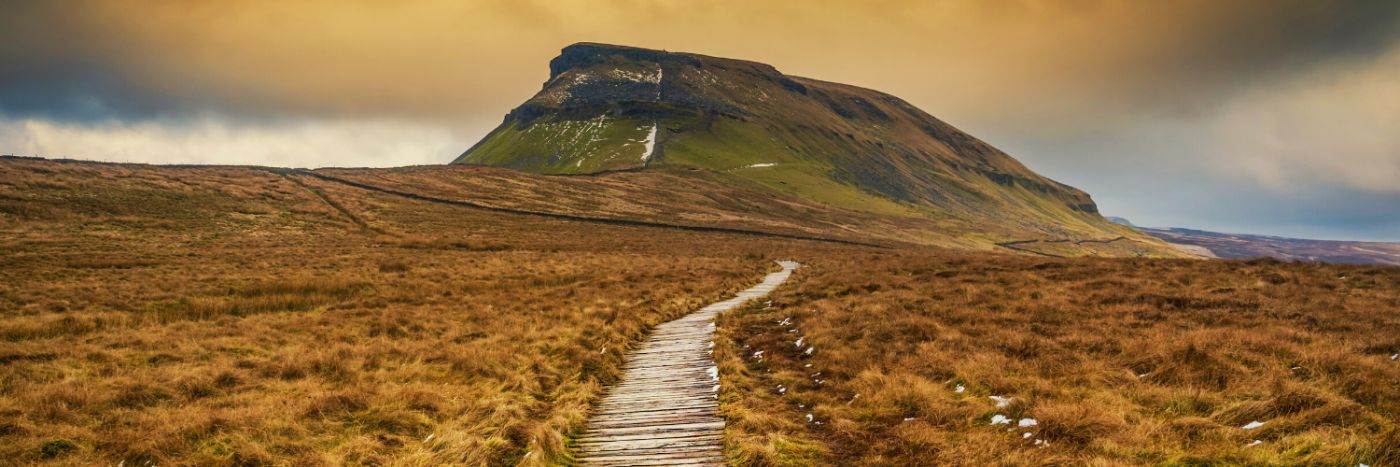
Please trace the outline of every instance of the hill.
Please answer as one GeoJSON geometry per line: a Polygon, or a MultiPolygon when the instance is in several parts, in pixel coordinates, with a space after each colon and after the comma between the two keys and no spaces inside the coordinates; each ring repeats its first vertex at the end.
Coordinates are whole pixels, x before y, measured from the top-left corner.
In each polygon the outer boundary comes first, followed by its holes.
{"type": "Polygon", "coordinates": [[[1182,228],[1155,229],[1138,227],[1142,231],[1172,244],[1205,250],[1202,256],[1241,259],[1267,257],[1285,260],[1354,264],[1400,265],[1400,243],[1300,239],[1274,236],[1222,233],[1182,228]]]}
{"type": "Polygon", "coordinates": [[[1103,219],[1087,193],[1038,175],[1003,152],[893,96],[868,89],[782,74],[772,66],[748,61],[583,42],[567,47],[549,63],[550,74],[541,91],[507,114],[502,124],[453,162],[457,164],[497,166],[544,174],[595,174],[622,171],[641,171],[686,175],[702,173],[737,187],[785,194],[836,208],[898,217],[932,219],[954,227],[925,232],[930,244],[973,244],[989,248],[993,243],[1029,239],[1105,239],[1123,236],[1145,244],[1155,254],[1174,254],[1155,240],[1103,219]]]}

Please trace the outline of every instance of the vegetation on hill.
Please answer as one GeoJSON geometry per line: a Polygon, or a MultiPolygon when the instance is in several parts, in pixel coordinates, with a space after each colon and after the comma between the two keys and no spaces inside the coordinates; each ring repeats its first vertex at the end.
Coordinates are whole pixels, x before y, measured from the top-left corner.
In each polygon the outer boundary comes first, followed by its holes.
{"type": "Polygon", "coordinates": [[[928,233],[989,248],[996,242],[1026,239],[1099,239],[1126,236],[1156,248],[1159,254],[1176,254],[1156,240],[1101,218],[1088,194],[1036,174],[1006,154],[895,97],[868,89],[785,75],[765,64],[690,54],[586,43],[568,46],[550,64],[550,77],[540,92],[507,115],[503,124],[458,158],[455,163],[496,166],[548,174],[583,174],[638,169],[688,175],[705,171],[725,183],[779,193],[841,209],[899,217],[945,220],[964,227],[928,233]]]}
{"type": "Polygon", "coordinates": [[[549,176],[496,168],[453,165],[379,169],[317,169],[315,174],[349,182],[397,191],[508,209],[599,218],[633,220],[677,225],[719,227],[833,239],[887,246],[935,246],[964,249],[1030,252],[1034,254],[1108,256],[1172,256],[1175,252],[1156,241],[1127,237],[1112,242],[1092,241],[999,245],[994,240],[1028,234],[1008,223],[930,216],[897,216],[834,207],[791,195],[780,194],[705,172],[675,173],[650,171],[642,172],[616,172],[584,176],[549,176]]]}

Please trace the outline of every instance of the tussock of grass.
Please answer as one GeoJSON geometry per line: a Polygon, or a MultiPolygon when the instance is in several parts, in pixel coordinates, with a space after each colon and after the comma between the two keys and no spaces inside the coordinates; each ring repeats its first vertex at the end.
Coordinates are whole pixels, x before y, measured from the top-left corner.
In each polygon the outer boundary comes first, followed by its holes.
{"type": "Polygon", "coordinates": [[[426,249],[478,251],[500,251],[509,249],[509,245],[503,242],[480,239],[471,239],[436,237],[426,237],[418,235],[406,235],[392,241],[403,248],[426,249]]]}
{"type": "Polygon", "coordinates": [[[261,283],[230,291],[228,294],[209,296],[183,297],[172,302],[156,304],[150,313],[154,320],[161,323],[183,320],[207,320],[227,316],[243,316],[264,313],[307,311],[345,302],[362,293],[369,293],[367,283],[340,278],[313,277],[309,278],[293,278],[261,283]]]}

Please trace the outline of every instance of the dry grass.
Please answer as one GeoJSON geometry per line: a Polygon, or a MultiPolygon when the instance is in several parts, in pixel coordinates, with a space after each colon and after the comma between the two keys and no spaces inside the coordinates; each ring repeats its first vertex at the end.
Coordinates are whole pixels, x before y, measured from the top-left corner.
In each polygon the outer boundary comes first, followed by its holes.
{"type": "MultiPolygon", "coordinates": [[[[1059,259],[909,249],[878,250],[781,239],[592,224],[486,212],[386,195],[310,178],[245,168],[178,168],[4,160],[0,162],[0,459],[12,464],[397,464],[537,465],[569,462],[568,443],[605,386],[617,380],[625,351],[652,327],[754,283],[780,257],[806,264],[771,300],[723,317],[718,342],[730,459],[739,464],[1011,465],[1240,464],[1390,465],[1399,463],[1400,369],[1400,273],[1393,269],[1240,262],[1059,259]],[[1038,421],[1028,429],[989,424],[994,415],[1038,421]],[[1012,398],[999,409],[989,396],[1012,398]]],[[[582,182],[561,183],[562,211],[665,219],[675,193],[626,179],[628,199],[589,212],[582,182]]],[[[726,226],[764,228],[815,215],[796,205],[775,220],[738,219],[726,226]]],[[[689,202],[688,221],[728,219],[732,211],[689,202]]],[[[452,197],[457,170],[441,177],[423,175],[433,196],[452,197]]],[[[525,193],[534,181],[502,176],[494,182],[525,193]]]]}
{"type": "Polygon", "coordinates": [[[2,463],[153,464],[540,464],[566,461],[566,439],[581,426],[587,408],[605,385],[618,379],[624,351],[650,327],[752,284],[771,266],[764,253],[789,248],[764,239],[587,224],[493,214],[396,198],[311,180],[297,184],[269,172],[232,168],[191,169],[6,161],[0,170],[0,427],[2,463]]]}
{"type": "MultiPolygon", "coordinates": [[[[1083,242],[1039,243],[1025,245],[1024,249],[1057,255],[1181,257],[1179,253],[1154,238],[1128,230],[1114,233],[1077,234],[1062,229],[1042,229],[1029,222],[989,222],[979,215],[970,218],[947,212],[935,216],[913,210],[901,213],[874,213],[835,207],[790,194],[779,193],[744,180],[701,171],[676,168],[582,176],[548,176],[497,168],[452,165],[378,169],[318,169],[318,173],[387,188],[453,200],[465,200],[490,206],[550,213],[732,228],[841,239],[884,245],[916,245],[1010,252],[993,244],[998,241],[1033,239],[1086,240],[1125,235],[1130,237],[1110,243],[1083,242]]],[[[1066,218],[1067,223],[1078,225],[1079,221],[1066,218]]]]}
{"type": "Polygon", "coordinates": [[[878,465],[1203,465],[1392,465],[1400,460],[1400,364],[1391,357],[1400,350],[1400,269],[1288,264],[1271,261],[1232,262],[1066,259],[904,253],[811,258],[793,287],[777,292],[770,307],[759,305],[721,319],[720,351],[729,453],[739,463],[761,465],[847,464],[878,465]],[[992,425],[997,414],[1009,418],[1010,424],[992,425]],[[1000,409],[991,396],[1011,398],[1000,409]],[[1022,418],[1036,420],[1034,426],[1017,427],[1022,418]],[[1249,430],[1242,427],[1257,420],[1264,426],[1249,430]]]}

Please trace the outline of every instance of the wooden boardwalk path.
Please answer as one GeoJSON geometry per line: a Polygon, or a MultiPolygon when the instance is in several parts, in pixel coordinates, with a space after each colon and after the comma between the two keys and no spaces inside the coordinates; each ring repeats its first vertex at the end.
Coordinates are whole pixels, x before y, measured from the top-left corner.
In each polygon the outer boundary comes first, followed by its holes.
{"type": "Polygon", "coordinates": [[[576,448],[581,464],[597,466],[692,465],[723,465],[722,436],[724,421],[719,415],[716,394],[719,388],[718,371],[712,359],[714,321],[718,314],[765,295],[784,282],[799,263],[779,260],[782,271],[771,273],[758,285],[739,293],[733,298],[713,304],[679,319],[659,325],[644,344],[630,353],[622,382],[610,390],[591,415],[584,434],[577,442],[576,448]]]}

